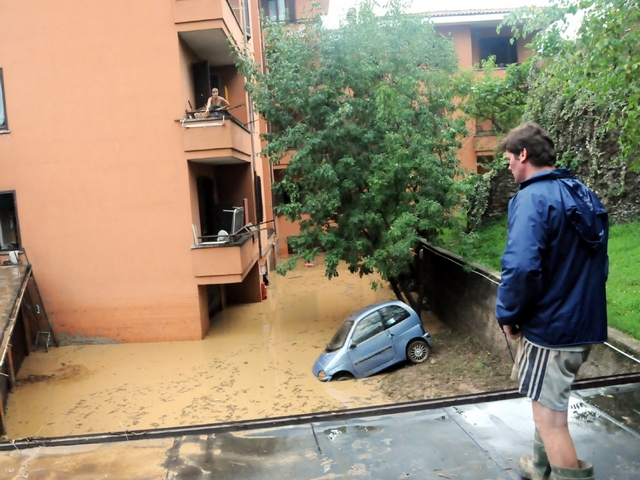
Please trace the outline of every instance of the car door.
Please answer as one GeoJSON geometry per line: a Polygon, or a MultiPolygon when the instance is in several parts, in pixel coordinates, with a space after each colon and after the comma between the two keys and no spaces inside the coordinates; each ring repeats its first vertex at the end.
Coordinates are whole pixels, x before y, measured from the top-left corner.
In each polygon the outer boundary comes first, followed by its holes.
{"type": "Polygon", "coordinates": [[[357,323],[354,330],[351,340],[349,352],[349,357],[358,376],[365,376],[375,369],[385,365],[392,361],[395,357],[395,351],[391,336],[385,330],[379,310],[371,313],[357,323]]]}
{"type": "Polygon", "coordinates": [[[401,356],[400,361],[404,355],[404,351],[408,340],[412,338],[413,332],[410,331],[415,322],[410,320],[411,314],[404,308],[397,305],[391,305],[380,310],[383,324],[394,345],[395,350],[401,356]]]}

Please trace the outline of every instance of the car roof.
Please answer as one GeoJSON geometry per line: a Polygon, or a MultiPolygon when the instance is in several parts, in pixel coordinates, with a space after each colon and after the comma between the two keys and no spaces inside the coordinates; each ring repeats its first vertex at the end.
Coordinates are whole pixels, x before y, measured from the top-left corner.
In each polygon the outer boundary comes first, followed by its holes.
{"type": "Polygon", "coordinates": [[[346,320],[357,320],[370,311],[378,309],[387,306],[399,306],[408,310],[412,313],[412,309],[407,305],[405,303],[398,300],[388,300],[386,301],[378,302],[367,306],[360,309],[349,316],[346,320]]]}

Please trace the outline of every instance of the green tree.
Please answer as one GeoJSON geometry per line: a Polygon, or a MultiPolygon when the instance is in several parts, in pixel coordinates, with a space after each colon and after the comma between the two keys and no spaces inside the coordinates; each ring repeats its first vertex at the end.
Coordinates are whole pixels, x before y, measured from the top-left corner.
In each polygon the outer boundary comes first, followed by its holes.
{"type": "Polygon", "coordinates": [[[553,0],[548,8],[524,7],[515,11],[506,19],[505,24],[510,26],[516,35],[527,35],[536,32],[532,45],[538,56],[540,71],[535,83],[531,85],[531,98],[525,115],[534,120],[545,118],[546,127],[553,131],[556,118],[559,125],[568,123],[567,115],[573,115],[586,110],[596,112],[593,122],[582,121],[586,128],[597,129],[596,136],[602,138],[609,132],[616,132],[622,160],[633,160],[638,167],[637,147],[640,142],[640,28],[640,6],[638,0],[553,0]],[[581,105],[576,109],[567,106],[575,103],[581,105]]]}
{"type": "Polygon", "coordinates": [[[466,195],[464,183],[455,180],[460,173],[456,153],[464,128],[463,122],[451,116],[455,110],[452,77],[458,69],[453,42],[436,34],[431,23],[422,18],[403,14],[400,2],[390,1],[385,16],[375,15],[376,1],[365,1],[354,16],[338,29],[325,28],[319,18],[298,28],[264,21],[265,68],[255,63],[247,51],[241,52],[239,67],[248,80],[247,88],[259,112],[271,125],[271,132],[264,136],[268,143],[262,153],[276,163],[290,151],[294,153],[281,181],[273,187],[291,200],[277,209],[290,220],[300,222],[301,233],[290,240],[294,255],[278,269],[281,274],[292,269],[300,258],[310,261],[324,251],[328,278],[337,275],[338,262],[345,261],[351,273],[366,275],[376,272],[391,285],[397,297],[420,312],[423,300],[420,287],[417,296],[411,293],[408,278],[416,277],[417,257],[421,237],[433,240],[443,228],[458,228],[459,216],[454,214],[466,195]]]}
{"type": "MultiPolygon", "coordinates": [[[[511,64],[504,70],[496,70],[495,57],[491,57],[470,69],[459,73],[456,79],[460,99],[459,108],[467,117],[480,122],[490,120],[493,128],[492,134],[500,138],[521,122],[529,97],[529,89],[531,62],[527,61],[521,64],[511,64]]],[[[483,175],[473,175],[474,193],[470,195],[466,214],[468,231],[471,235],[467,237],[454,238],[455,241],[463,241],[462,245],[455,245],[456,250],[469,249],[464,253],[472,258],[477,247],[474,243],[477,239],[473,233],[483,222],[490,212],[489,205],[491,186],[496,177],[502,176],[507,168],[501,153],[494,156],[494,160],[488,165],[482,165],[491,169],[483,175]]]]}
{"type": "Polygon", "coordinates": [[[480,66],[461,73],[458,78],[459,89],[461,97],[460,110],[471,118],[480,121],[490,120],[493,125],[495,133],[499,135],[507,133],[520,123],[528,99],[529,85],[528,81],[530,66],[530,62],[526,62],[521,65],[515,64],[509,65],[502,76],[496,70],[495,57],[491,57],[487,60],[482,61],[480,66]]]}

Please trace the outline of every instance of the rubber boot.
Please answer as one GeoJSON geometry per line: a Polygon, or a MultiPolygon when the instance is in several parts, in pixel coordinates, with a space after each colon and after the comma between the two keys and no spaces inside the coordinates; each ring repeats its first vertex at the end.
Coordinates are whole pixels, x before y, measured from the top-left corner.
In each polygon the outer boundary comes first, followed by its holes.
{"type": "Polygon", "coordinates": [[[585,461],[579,460],[579,468],[575,469],[568,468],[552,467],[552,473],[551,480],[566,480],[570,479],[595,480],[594,470],[592,464],[585,461]]]}
{"type": "Polygon", "coordinates": [[[549,480],[551,471],[551,467],[549,463],[546,451],[540,436],[536,428],[534,439],[533,455],[528,454],[520,456],[519,465],[518,465],[522,476],[527,479],[534,480],[549,480]]]}

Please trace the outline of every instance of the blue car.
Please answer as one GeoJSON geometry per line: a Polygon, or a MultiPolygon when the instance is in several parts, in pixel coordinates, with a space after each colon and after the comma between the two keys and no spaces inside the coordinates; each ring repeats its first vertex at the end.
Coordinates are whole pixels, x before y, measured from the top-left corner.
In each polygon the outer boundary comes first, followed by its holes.
{"type": "Polygon", "coordinates": [[[401,301],[387,301],[366,307],[349,316],[343,323],[313,366],[312,372],[320,381],[341,380],[352,378],[362,378],[376,373],[394,364],[408,360],[414,364],[423,363],[429,356],[434,343],[429,333],[425,333],[421,322],[415,311],[401,301]]]}

